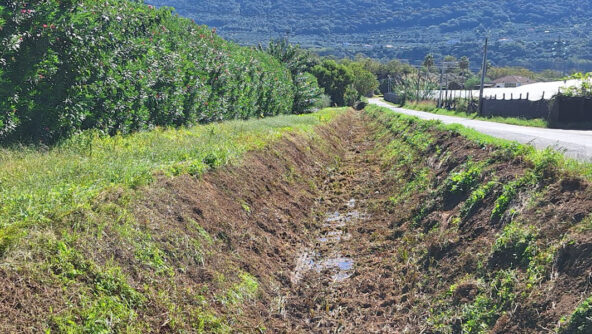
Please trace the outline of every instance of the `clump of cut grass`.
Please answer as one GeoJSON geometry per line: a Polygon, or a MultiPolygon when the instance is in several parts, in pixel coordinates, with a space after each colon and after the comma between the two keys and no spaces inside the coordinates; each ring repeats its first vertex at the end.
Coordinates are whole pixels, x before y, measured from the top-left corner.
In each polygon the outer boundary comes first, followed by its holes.
{"type": "Polygon", "coordinates": [[[483,203],[484,199],[492,193],[495,187],[498,183],[497,181],[493,180],[481,185],[476,189],[472,192],[468,199],[466,200],[461,209],[461,217],[465,218],[469,216],[476,210],[479,205],[483,203]]]}
{"type": "Polygon", "coordinates": [[[478,184],[481,178],[483,171],[483,164],[477,164],[469,160],[464,166],[463,170],[456,172],[452,173],[446,180],[444,184],[445,194],[460,194],[465,193],[471,190],[474,186],[478,184]]]}
{"type": "Polygon", "coordinates": [[[561,319],[559,328],[558,333],[563,334],[583,334],[592,332],[592,296],[582,302],[576,309],[569,317],[565,317],[561,319]]]}
{"type": "Polygon", "coordinates": [[[528,266],[536,253],[536,247],[534,242],[536,238],[536,233],[533,227],[524,225],[516,222],[512,222],[505,226],[503,230],[498,236],[491,250],[491,258],[498,262],[501,261],[510,266],[516,265],[521,266],[528,266]]]}
{"type": "Polygon", "coordinates": [[[510,308],[516,298],[515,286],[518,280],[516,270],[503,270],[496,273],[488,289],[479,293],[473,303],[465,305],[462,311],[463,315],[462,328],[462,333],[488,333],[490,329],[501,315],[510,308]]]}

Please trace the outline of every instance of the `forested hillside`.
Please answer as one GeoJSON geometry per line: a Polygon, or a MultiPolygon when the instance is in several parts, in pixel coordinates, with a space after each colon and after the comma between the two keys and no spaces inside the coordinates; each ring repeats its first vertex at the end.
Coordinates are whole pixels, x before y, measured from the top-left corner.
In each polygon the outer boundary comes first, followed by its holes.
{"type": "Polygon", "coordinates": [[[590,65],[592,45],[586,37],[591,25],[588,19],[591,10],[587,2],[569,0],[560,2],[548,0],[538,1],[470,1],[466,0],[448,1],[437,0],[419,1],[370,1],[366,0],[356,1],[332,0],[328,1],[246,0],[223,1],[219,0],[148,0],[151,4],[175,7],[180,14],[217,27],[223,35],[247,44],[289,32],[294,40],[306,46],[317,47],[324,52],[341,56],[362,52],[368,55],[381,58],[398,57],[413,60],[421,59],[426,53],[464,55],[478,57],[483,36],[487,30],[492,38],[492,59],[496,64],[527,65],[536,69],[549,67],[562,68],[566,66],[576,68],[590,65]]]}

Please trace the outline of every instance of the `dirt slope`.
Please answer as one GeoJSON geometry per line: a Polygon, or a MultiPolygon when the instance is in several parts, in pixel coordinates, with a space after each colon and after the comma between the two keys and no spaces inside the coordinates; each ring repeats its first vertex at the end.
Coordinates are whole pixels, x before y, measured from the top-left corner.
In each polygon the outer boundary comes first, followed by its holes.
{"type": "Polygon", "coordinates": [[[585,333],[590,310],[581,302],[589,297],[592,272],[592,188],[587,181],[561,170],[551,152],[529,159],[516,147],[497,148],[481,145],[427,123],[371,111],[347,113],[314,134],[287,137],[267,149],[251,153],[240,165],[223,168],[201,177],[162,177],[158,183],[129,193],[115,189],[96,201],[93,207],[74,214],[59,225],[41,228],[27,238],[47,243],[47,252],[10,254],[0,268],[0,332],[36,332],[47,327],[54,332],[101,330],[99,319],[111,319],[111,331],[169,333],[193,332],[296,333],[480,333],[537,333],[555,329],[563,316],[562,329],[566,333],[585,333]],[[110,307],[112,300],[125,301],[125,307],[110,307]],[[15,266],[28,261],[45,265],[15,266]],[[118,272],[103,270],[116,265],[118,272]],[[67,237],[75,230],[77,239],[67,237]],[[570,319],[579,304],[579,313],[570,319]]]}

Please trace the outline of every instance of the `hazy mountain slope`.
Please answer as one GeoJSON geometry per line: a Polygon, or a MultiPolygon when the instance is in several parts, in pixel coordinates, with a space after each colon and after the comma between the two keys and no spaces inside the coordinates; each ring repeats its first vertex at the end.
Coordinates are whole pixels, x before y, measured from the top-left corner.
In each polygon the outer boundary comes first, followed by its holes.
{"type": "Polygon", "coordinates": [[[530,1],[443,1],[439,0],[423,1],[375,1],[363,0],[359,1],[345,0],[318,1],[256,0],[223,1],[217,0],[151,0],[158,5],[168,5],[176,7],[181,14],[203,19],[206,23],[219,21],[221,27],[238,28],[258,28],[258,19],[267,17],[269,11],[276,30],[283,25],[291,27],[295,33],[317,33],[319,20],[323,28],[329,28],[331,32],[357,32],[382,28],[400,28],[431,25],[439,26],[443,30],[464,30],[473,28],[479,25],[499,25],[509,23],[527,23],[535,25],[546,24],[554,25],[574,23],[585,18],[587,13],[581,1],[570,0],[561,2],[545,0],[534,3],[530,1]]]}
{"type": "Polygon", "coordinates": [[[218,27],[223,35],[247,44],[289,32],[294,40],[308,46],[329,47],[332,54],[349,55],[361,52],[377,57],[387,57],[396,56],[417,60],[423,52],[466,54],[477,57],[479,48],[477,41],[482,39],[486,30],[498,45],[493,45],[494,61],[505,64],[518,63],[536,67],[564,67],[548,58],[570,58],[570,67],[582,66],[581,59],[590,59],[591,44],[586,37],[591,25],[589,19],[592,9],[587,1],[568,0],[564,1],[470,1],[466,0],[450,1],[437,0],[419,1],[373,1],[333,0],[320,2],[307,0],[299,1],[277,0],[236,0],[232,1],[212,0],[148,0],[151,4],[173,6],[182,15],[193,18],[202,23],[218,27]],[[569,41],[564,48],[552,50],[557,39],[569,41]],[[395,44],[392,50],[381,50],[390,44],[395,44]]]}

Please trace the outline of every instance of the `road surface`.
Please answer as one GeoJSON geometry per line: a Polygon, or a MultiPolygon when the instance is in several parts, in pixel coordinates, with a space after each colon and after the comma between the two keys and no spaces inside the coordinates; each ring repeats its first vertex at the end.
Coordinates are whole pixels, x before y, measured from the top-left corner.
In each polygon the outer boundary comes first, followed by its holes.
{"type": "Polygon", "coordinates": [[[543,149],[550,147],[562,152],[568,157],[587,162],[592,162],[592,131],[550,129],[520,126],[449,116],[411,110],[396,107],[378,98],[372,98],[370,103],[396,111],[405,114],[429,120],[438,120],[446,124],[457,123],[485,134],[504,139],[516,141],[523,144],[528,144],[532,145],[538,149],[543,149]]]}

